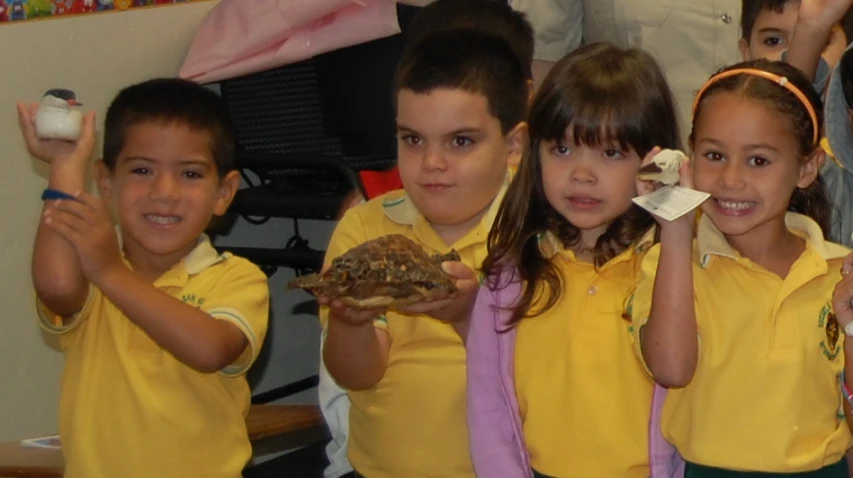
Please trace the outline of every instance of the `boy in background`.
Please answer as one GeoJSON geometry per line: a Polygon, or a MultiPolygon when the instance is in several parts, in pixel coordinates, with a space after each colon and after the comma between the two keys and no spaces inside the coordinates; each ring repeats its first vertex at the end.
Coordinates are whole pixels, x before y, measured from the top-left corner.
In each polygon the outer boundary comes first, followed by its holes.
{"type": "MultiPolygon", "coordinates": [[[[789,49],[794,35],[794,31],[797,24],[800,0],[743,0],[741,15],[741,38],[738,45],[742,60],[746,61],[761,58],[772,60],[781,60],[785,51],[789,49]]],[[[853,34],[853,12],[847,11],[840,21],[834,24],[826,35],[826,40],[820,53],[830,70],[834,67],[853,34]]]]}
{"type": "MultiPolygon", "coordinates": [[[[805,73],[819,91],[826,90],[824,109],[825,125],[821,146],[827,154],[819,175],[833,206],[830,240],[853,248],[853,162],[853,136],[851,120],[853,110],[850,106],[853,99],[853,57],[848,46],[835,63],[830,74],[829,61],[826,57],[827,41],[831,44],[840,26],[850,22],[852,0],[801,0],[796,4],[797,10],[796,19],[785,60],[805,73]]],[[[787,2],[777,2],[788,9],[787,2]]]]}

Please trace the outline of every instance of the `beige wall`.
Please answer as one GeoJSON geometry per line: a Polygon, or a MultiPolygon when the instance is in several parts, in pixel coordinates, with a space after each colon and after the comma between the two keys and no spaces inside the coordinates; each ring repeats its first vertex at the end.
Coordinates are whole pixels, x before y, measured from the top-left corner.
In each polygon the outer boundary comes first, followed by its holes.
{"type": "Polygon", "coordinates": [[[0,131],[5,132],[0,142],[0,302],[0,441],[57,432],[57,409],[62,356],[45,343],[34,321],[29,266],[33,237],[41,206],[39,195],[45,185],[43,169],[29,160],[18,131],[13,102],[19,99],[37,101],[46,89],[53,87],[72,88],[85,105],[96,110],[101,125],[106,106],[120,87],[155,76],[172,76],[176,74],[198,24],[216,2],[208,1],[177,6],[50,20],[0,25],[0,131]]]}

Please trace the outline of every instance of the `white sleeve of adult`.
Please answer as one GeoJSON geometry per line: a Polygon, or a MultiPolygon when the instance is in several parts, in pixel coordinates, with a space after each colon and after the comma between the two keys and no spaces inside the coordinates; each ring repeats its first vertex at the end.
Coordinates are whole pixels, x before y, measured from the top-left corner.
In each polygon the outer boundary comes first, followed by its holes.
{"type": "Polygon", "coordinates": [[[510,5],[516,10],[524,13],[534,29],[535,46],[534,59],[545,61],[556,62],[566,54],[579,46],[582,39],[583,13],[583,0],[510,0],[510,5]]]}
{"type": "Polygon", "coordinates": [[[321,337],[318,394],[320,408],[331,435],[331,439],[326,447],[326,453],[329,464],[324,471],[324,478],[337,478],[354,470],[348,459],[348,439],[350,402],[346,391],[338,385],[328,371],[323,360],[323,346],[325,330],[321,337]]]}

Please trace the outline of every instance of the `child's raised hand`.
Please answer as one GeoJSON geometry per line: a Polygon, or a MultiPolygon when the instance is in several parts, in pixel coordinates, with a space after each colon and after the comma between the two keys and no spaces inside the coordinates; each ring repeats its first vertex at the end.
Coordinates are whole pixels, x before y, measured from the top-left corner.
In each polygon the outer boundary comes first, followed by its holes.
{"type": "Polygon", "coordinates": [[[832,299],[833,309],[839,324],[842,329],[853,321],[853,253],[846,255],[843,263],[842,270],[843,278],[838,283],[835,288],[832,299]]]}
{"type": "MultiPolygon", "coordinates": [[[[637,195],[640,196],[654,192],[662,186],[660,182],[642,180],[638,178],[636,182],[637,195]]],[[[662,150],[659,146],[655,146],[646,154],[641,163],[640,167],[646,166],[646,165],[651,163],[653,158],[662,150]]]]}
{"type": "Polygon", "coordinates": [[[76,141],[70,141],[50,139],[40,139],[37,135],[35,121],[39,104],[33,104],[27,105],[18,101],[17,108],[19,125],[27,146],[29,153],[36,158],[49,163],[66,160],[75,162],[85,168],[95,149],[95,114],[92,110],[84,115],[82,133],[81,137],[76,141]]]}
{"type": "Polygon", "coordinates": [[[853,5],[853,0],[801,0],[799,3],[798,16],[798,23],[817,27],[828,32],[834,25],[840,22],[846,13],[853,5]]]}
{"type": "Polygon", "coordinates": [[[97,285],[106,272],[117,266],[124,267],[119,249],[116,231],[103,200],[85,192],[75,194],[76,200],[59,200],[49,202],[44,212],[43,221],[45,225],[65,238],[76,250],[83,274],[88,280],[97,285]]]}
{"type": "Polygon", "coordinates": [[[693,181],[693,177],[692,160],[689,156],[686,156],[686,160],[682,164],[679,170],[679,180],[678,185],[679,185],[685,188],[693,189],[694,185],[693,181]]]}
{"type": "MultiPolygon", "coordinates": [[[[693,188],[692,171],[689,158],[686,158],[679,170],[679,176],[678,185],[687,188],[693,188]]],[[[657,181],[653,181],[643,180],[638,178],[636,181],[637,195],[640,196],[652,193],[661,188],[663,184],[657,181]]],[[[640,167],[650,164],[656,155],[662,151],[661,147],[656,146],[647,153],[642,162],[640,167]]]]}
{"type": "Polygon", "coordinates": [[[428,315],[441,321],[453,324],[467,321],[470,317],[479,287],[477,275],[471,268],[460,262],[443,262],[442,269],[454,278],[458,292],[456,297],[450,298],[429,300],[412,305],[402,310],[405,314],[420,315],[428,315]]]}

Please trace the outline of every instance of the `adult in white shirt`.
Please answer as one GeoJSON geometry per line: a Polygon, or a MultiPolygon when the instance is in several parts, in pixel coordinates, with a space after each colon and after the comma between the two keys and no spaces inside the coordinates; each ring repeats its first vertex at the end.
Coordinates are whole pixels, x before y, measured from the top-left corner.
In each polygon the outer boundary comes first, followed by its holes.
{"type": "Polygon", "coordinates": [[[740,61],[738,48],[741,0],[509,0],[512,7],[526,14],[535,31],[536,45],[534,69],[534,79],[540,81],[552,64],[581,43],[606,41],[621,47],[634,47],[648,51],[658,60],[672,89],[680,112],[682,131],[689,133],[692,101],[695,93],[708,78],[720,68],[740,61]]]}

